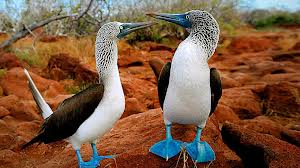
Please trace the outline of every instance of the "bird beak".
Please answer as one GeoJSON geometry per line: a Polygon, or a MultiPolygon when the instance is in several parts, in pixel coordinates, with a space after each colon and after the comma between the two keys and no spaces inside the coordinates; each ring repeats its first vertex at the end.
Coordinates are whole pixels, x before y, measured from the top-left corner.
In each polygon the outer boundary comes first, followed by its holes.
{"type": "Polygon", "coordinates": [[[145,15],[147,15],[154,18],[163,20],[173,23],[177,24],[185,28],[191,28],[192,24],[191,23],[187,18],[187,15],[189,14],[174,14],[158,13],[148,13],[145,15]]]}
{"type": "Polygon", "coordinates": [[[139,23],[122,23],[121,25],[123,28],[117,36],[120,39],[132,32],[137,30],[140,29],[152,26],[153,25],[157,23],[153,22],[141,22],[139,23]]]}

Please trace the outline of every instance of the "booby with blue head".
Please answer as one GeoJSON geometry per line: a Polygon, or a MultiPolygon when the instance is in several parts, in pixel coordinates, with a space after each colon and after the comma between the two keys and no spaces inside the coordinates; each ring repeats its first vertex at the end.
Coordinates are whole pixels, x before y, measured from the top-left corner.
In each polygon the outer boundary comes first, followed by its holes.
{"type": "Polygon", "coordinates": [[[168,160],[170,158],[178,154],[184,147],[195,162],[205,162],[215,160],[215,153],[207,142],[200,140],[201,132],[205,125],[208,118],[214,111],[221,96],[222,92],[221,82],[219,74],[215,68],[209,68],[207,61],[213,55],[218,43],[220,30],[217,22],[212,15],[205,11],[193,10],[182,14],[148,13],[149,16],[177,24],[187,29],[189,36],[183,41],[179,45],[173,57],[172,63],[170,62],[166,63],[162,69],[158,78],[158,92],[160,104],[163,110],[164,122],[166,126],[166,139],[155,144],[150,148],[150,152],[155,154],[168,160]],[[197,132],[194,141],[190,143],[185,143],[173,139],[171,135],[171,123],[188,124],[193,124],[197,126],[197,132]]]}
{"type": "Polygon", "coordinates": [[[97,138],[102,136],[112,128],[115,123],[121,116],[125,108],[125,99],[119,75],[118,65],[117,67],[118,54],[117,41],[133,31],[153,25],[153,22],[131,23],[110,22],[102,26],[97,33],[95,53],[96,61],[96,67],[99,74],[99,83],[93,85],[73,96],[63,101],[54,113],[42,97],[26,69],[24,70],[29,82],[29,87],[36,102],[45,120],[37,136],[23,146],[23,148],[37,142],[49,143],[64,139],[68,139],[76,151],[77,159],[78,157],[79,167],[97,167],[102,159],[113,158],[113,156],[99,156],[96,147],[97,138]],[[91,160],[86,162],[81,159],[80,148],[83,143],[90,143],[93,151],[93,155],[91,160]]]}

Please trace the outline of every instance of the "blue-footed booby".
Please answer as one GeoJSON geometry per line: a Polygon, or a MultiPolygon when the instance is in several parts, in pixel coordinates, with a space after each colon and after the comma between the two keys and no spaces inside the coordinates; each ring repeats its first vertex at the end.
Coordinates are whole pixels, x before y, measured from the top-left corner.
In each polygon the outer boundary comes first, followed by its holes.
{"type": "Polygon", "coordinates": [[[205,162],[215,160],[215,153],[207,142],[200,140],[201,132],[205,125],[209,115],[213,113],[222,94],[222,90],[220,76],[215,68],[209,68],[207,61],[213,54],[217,46],[219,38],[219,27],[217,22],[212,15],[205,11],[193,10],[182,14],[149,13],[148,15],[155,18],[171,22],[179,25],[187,29],[189,36],[183,41],[179,45],[173,57],[173,61],[165,64],[160,73],[158,80],[158,92],[160,104],[163,110],[164,122],[166,126],[166,139],[156,143],[150,148],[150,152],[166,159],[167,160],[180,152],[184,147],[195,162],[205,162]],[[173,139],[171,133],[171,123],[188,124],[193,124],[197,126],[197,132],[194,141],[190,143],[185,143],[173,139]]]}
{"type": "Polygon", "coordinates": [[[99,83],[93,85],[73,96],[63,101],[54,113],[52,111],[39,92],[26,69],[24,70],[29,82],[29,87],[36,102],[45,120],[37,136],[23,146],[23,148],[37,142],[49,143],[67,138],[76,151],[77,159],[78,157],[79,167],[97,167],[102,159],[113,158],[113,156],[99,156],[96,147],[96,142],[97,138],[102,136],[112,128],[115,123],[121,116],[125,108],[125,99],[119,75],[118,66],[117,67],[118,54],[117,41],[121,38],[133,31],[153,25],[153,22],[131,23],[110,22],[102,26],[97,33],[95,54],[96,60],[96,67],[99,74],[99,83]],[[93,155],[90,161],[83,161],[80,152],[81,145],[85,143],[90,143],[93,151],[93,155]]]}

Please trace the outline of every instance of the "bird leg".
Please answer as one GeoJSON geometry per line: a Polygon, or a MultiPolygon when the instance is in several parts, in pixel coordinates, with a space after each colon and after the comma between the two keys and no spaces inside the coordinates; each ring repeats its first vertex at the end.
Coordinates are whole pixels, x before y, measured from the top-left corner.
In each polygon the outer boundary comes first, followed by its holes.
{"type": "Polygon", "coordinates": [[[93,159],[89,161],[85,162],[83,160],[80,153],[80,152],[79,148],[77,151],[76,149],[76,154],[78,159],[79,167],[80,168],[96,168],[97,166],[94,161],[93,159]]]}
{"type": "Polygon", "coordinates": [[[197,127],[197,131],[196,136],[193,142],[189,143],[185,146],[188,153],[192,158],[195,162],[206,162],[215,160],[215,154],[211,147],[210,146],[207,142],[203,141],[200,140],[202,129],[203,128],[197,127]]]}
{"type": "Polygon", "coordinates": [[[79,168],[97,168],[98,165],[100,165],[101,160],[109,158],[114,158],[114,156],[102,156],[98,155],[97,148],[96,150],[96,145],[95,143],[91,143],[91,144],[93,151],[93,156],[91,160],[86,162],[84,161],[83,160],[80,153],[80,150],[76,150],[76,154],[78,159],[79,164],[79,168]]]}
{"type": "Polygon", "coordinates": [[[181,150],[181,146],[182,142],[181,141],[173,140],[171,133],[171,124],[167,125],[166,126],[166,139],[158,142],[155,144],[150,148],[150,152],[161,157],[166,159],[168,162],[168,159],[173,157],[178,154],[181,150]]]}
{"type": "Polygon", "coordinates": [[[101,160],[106,159],[112,159],[116,157],[114,155],[102,156],[98,155],[98,154],[97,150],[96,145],[95,143],[91,143],[91,144],[93,151],[93,156],[92,161],[93,159],[94,163],[98,165],[98,162],[100,165],[101,160]]]}

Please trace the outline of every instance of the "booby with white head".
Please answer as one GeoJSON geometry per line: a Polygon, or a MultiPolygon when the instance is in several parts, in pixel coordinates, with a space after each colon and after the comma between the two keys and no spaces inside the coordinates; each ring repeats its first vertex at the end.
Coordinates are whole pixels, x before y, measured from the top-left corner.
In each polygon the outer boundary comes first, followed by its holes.
{"type": "Polygon", "coordinates": [[[45,120],[37,136],[23,146],[23,148],[37,142],[49,143],[64,139],[68,139],[76,151],[77,159],[78,157],[79,167],[97,167],[102,159],[113,158],[113,156],[99,156],[96,147],[97,138],[101,137],[112,128],[115,123],[121,116],[125,108],[125,99],[119,75],[118,64],[117,66],[118,54],[117,41],[133,31],[153,25],[153,22],[129,23],[111,22],[103,25],[99,30],[97,34],[96,41],[95,55],[96,59],[96,67],[99,74],[99,83],[93,85],[73,96],[63,101],[54,113],[42,97],[26,69],[24,70],[29,82],[29,87],[36,102],[45,120]],[[83,161],[80,152],[81,145],[85,143],[90,143],[93,151],[93,155],[90,161],[83,161]]]}
{"type": "Polygon", "coordinates": [[[212,15],[205,11],[197,10],[194,10],[181,14],[149,13],[149,16],[177,24],[187,29],[189,36],[183,41],[179,45],[173,57],[173,61],[165,64],[160,73],[158,80],[158,93],[161,106],[163,110],[164,121],[166,126],[166,140],[155,143],[150,149],[151,152],[168,160],[170,158],[176,155],[180,152],[182,147],[185,147],[190,156],[197,162],[205,162],[215,160],[215,155],[212,149],[208,143],[200,140],[201,132],[205,125],[209,115],[213,113],[221,96],[222,92],[221,82],[219,74],[215,68],[210,69],[207,62],[216,49],[219,38],[219,27],[217,22],[212,15]],[[171,135],[171,123],[188,124],[193,124],[197,126],[197,132],[194,141],[190,143],[185,143],[173,139],[171,135]]]}

